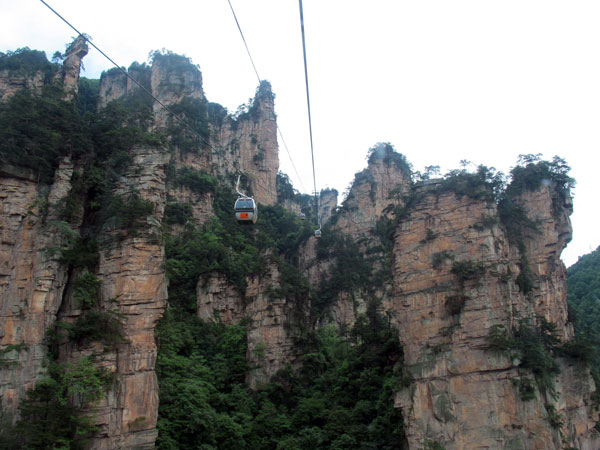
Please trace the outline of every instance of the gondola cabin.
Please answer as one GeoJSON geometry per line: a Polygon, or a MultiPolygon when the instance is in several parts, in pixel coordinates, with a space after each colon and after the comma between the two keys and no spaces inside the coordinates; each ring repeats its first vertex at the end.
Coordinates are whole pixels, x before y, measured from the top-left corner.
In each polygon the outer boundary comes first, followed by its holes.
{"type": "Polygon", "coordinates": [[[257,219],[257,206],[254,199],[247,197],[241,197],[236,200],[234,207],[236,219],[239,223],[252,224],[256,223],[257,219]]]}
{"type": "Polygon", "coordinates": [[[316,238],[318,239],[321,238],[321,230],[319,229],[314,232],[315,239],[316,238]]]}
{"type": "Polygon", "coordinates": [[[300,220],[305,220],[305,215],[304,213],[300,213],[299,216],[300,220]]]}

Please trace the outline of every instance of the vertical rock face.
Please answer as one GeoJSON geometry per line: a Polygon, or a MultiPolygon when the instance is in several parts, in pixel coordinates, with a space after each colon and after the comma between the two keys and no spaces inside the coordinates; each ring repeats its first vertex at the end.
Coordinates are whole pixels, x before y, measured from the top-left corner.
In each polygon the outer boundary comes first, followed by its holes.
{"type": "Polygon", "coordinates": [[[247,356],[249,366],[253,368],[248,375],[247,382],[252,389],[256,389],[259,385],[267,382],[278,370],[284,368],[286,364],[295,362],[300,356],[294,346],[294,335],[289,324],[296,324],[304,320],[308,312],[307,304],[299,304],[273,294],[279,286],[279,274],[275,264],[270,264],[264,275],[248,277],[246,290],[242,296],[235,287],[228,283],[224,276],[217,273],[212,273],[200,278],[197,288],[198,317],[207,320],[219,320],[226,324],[238,324],[243,319],[247,319],[247,337],[248,341],[247,356]]]}
{"type": "Polygon", "coordinates": [[[337,209],[338,197],[338,192],[334,189],[321,191],[319,199],[319,205],[321,221],[322,224],[327,223],[337,209]]]}
{"type": "Polygon", "coordinates": [[[67,49],[62,68],[62,80],[65,92],[65,100],[72,100],[78,92],[78,86],[82,61],[83,57],[87,55],[89,49],[85,38],[79,35],[67,49]]]}
{"type": "MultiPolygon", "coordinates": [[[[328,191],[321,199],[321,211],[328,209],[330,214],[335,212],[330,219],[322,212],[322,224],[328,218],[330,227],[324,232],[340,234],[354,242],[362,253],[371,255],[372,273],[384,269],[389,262],[381,245],[380,237],[376,235],[377,223],[391,218],[395,209],[404,205],[404,196],[410,191],[411,181],[409,167],[400,154],[394,152],[389,144],[379,144],[371,151],[368,167],[356,175],[354,182],[341,208],[336,209],[337,199],[337,191],[328,191]]],[[[352,326],[358,314],[365,312],[367,292],[343,292],[329,308],[321,323],[324,324],[330,321],[339,325],[352,326]]],[[[300,252],[300,266],[313,287],[322,286],[328,283],[336,268],[332,258],[317,258],[316,239],[310,239],[300,252]]],[[[385,282],[381,282],[376,286],[371,286],[378,299],[387,296],[392,287],[385,282]]]]}
{"type": "Polygon", "coordinates": [[[115,68],[101,74],[100,87],[98,99],[98,109],[102,109],[112,100],[117,99],[136,92],[140,89],[140,85],[150,90],[150,83],[151,73],[150,69],[142,65],[136,66],[132,65],[127,72],[137,83],[134,82],[121,71],[115,68]]]}
{"type": "Polygon", "coordinates": [[[156,437],[156,424],[158,408],[158,386],[154,370],[157,350],[154,339],[154,329],[166,306],[167,290],[164,268],[165,261],[164,250],[158,236],[166,199],[165,169],[169,156],[165,149],[139,147],[134,149],[134,161],[131,169],[125,176],[119,191],[125,193],[137,190],[142,198],[152,201],[155,206],[154,214],[147,219],[150,223],[150,228],[139,235],[107,246],[101,250],[98,274],[102,282],[101,289],[102,299],[107,306],[112,299],[116,299],[118,310],[124,317],[124,336],[127,343],[119,345],[114,355],[109,353],[107,357],[113,371],[118,374],[117,386],[107,401],[105,413],[101,415],[104,420],[101,438],[94,441],[94,448],[102,449],[125,448],[153,448],[156,437]]]}
{"type": "Polygon", "coordinates": [[[6,69],[4,70],[0,70],[0,102],[6,101],[16,93],[21,90],[27,90],[34,93],[40,93],[45,83],[45,74],[41,71],[37,71],[32,74],[27,74],[17,73],[6,69]]]}
{"type": "MultiPolygon", "coordinates": [[[[139,146],[132,149],[133,163],[115,187],[115,195],[127,195],[134,191],[142,198],[155,204],[153,215],[141,219],[147,222],[147,226],[133,235],[124,233],[123,229],[106,227],[100,238],[101,246],[97,275],[100,282],[100,309],[114,311],[123,319],[123,341],[110,348],[96,342],[89,344],[64,343],[60,350],[60,360],[76,362],[85,356],[92,356],[97,367],[101,367],[115,375],[115,383],[107,397],[91,408],[95,422],[100,427],[90,448],[97,449],[131,448],[144,449],[154,448],[158,407],[158,386],[154,370],[157,350],[154,338],[155,327],[166,306],[167,290],[164,268],[165,260],[164,249],[159,240],[160,225],[166,201],[165,168],[169,158],[168,152],[163,148],[139,146]]],[[[81,315],[82,311],[71,298],[66,297],[58,316],[61,320],[71,322],[81,315]]]]}
{"type": "MultiPolygon", "coordinates": [[[[129,68],[129,74],[149,89],[161,103],[177,113],[176,119],[157,102],[153,103],[154,121],[157,128],[179,127],[190,139],[189,148],[176,148],[174,162],[177,167],[191,167],[219,177],[230,176],[233,189],[236,175],[244,173],[248,188],[248,194],[261,204],[272,205],[277,202],[276,178],[279,167],[276,118],[274,110],[274,96],[268,83],[263,81],[247,111],[235,117],[228,115],[224,109],[221,117],[212,117],[208,111],[210,106],[203,93],[201,71],[186,58],[176,55],[158,55],[154,57],[152,68],[129,68]],[[181,103],[193,104],[192,109],[203,106],[208,110],[199,118],[192,118],[176,109],[181,103]],[[201,132],[195,129],[198,121],[204,121],[209,132],[201,132]]],[[[101,109],[110,101],[130,94],[140,88],[121,72],[112,70],[102,75],[98,105],[101,109]]]]}
{"type": "Polygon", "coordinates": [[[264,81],[259,88],[248,112],[237,117],[236,121],[230,120],[224,121],[219,131],[213,148],[218,149],[214,162],[222,171],[226,167],[233,172],[241,172],[247,175],[251,193],[257,202],[267,205],[274,205],[277,201],[276,177],[279,167],[276,118],[274,110],[274,97],[269,84],[264,81]],[[226,148],[230,151],[228,156],[226,148]]]}
{"type": "Polygon", "coordinates": [[[440,194],[426,191],[406,220],[401,222],[396,232],[394,251],[394,297],[385,302],[385,307],[393,313],[394,323],[400,332],[407,368],[413,380],[411,387],[397,394],[397,406],[403,410],[410,448],[422,448],[427,441],[437,442],[449,449],[470,448],[477,442],[477,448],[562,448],[565,442],[578,448],[595,448],[592,440],[595,421],[590,399],[594,389],[589,373],[581,363],[562,363],[564,369],[556,384],[557,400],[550,402],[565,423],[560,429],[552,427],[548,419],[550,413],[542,400],[526,402],[521,399],[517,388],[520,378],[527,375],[508,354],[490,351],[487,338],[493,326],[500,325],[510,329],[522,319],[541,315],[558,326],[565,339],[573,336],[566,313],[565,270],[559,256],[570,235],[568,219],[569,209],[562,209],[558,215],[553,215],[550,187],[543,187],[537,191],[524,194],[522,200],[529,217],[541,223],[541,234],[526,240],[527,254],[535,285],[528,295],[521,293],[516,281],[523,268],[518,250],[510,246],[508,238],[498,223],[496,205],[464,196],[460,199],[452,192],[440,194]],[[579,371],[577,379],[570,379],[568,373],[579,371]]]}
{"type": "MultiPolygon", "coordinates": [[[[201,73],[197,67],[191,64],[187,64],[187,58],[178,56],[170,56],[156,55],[152,65],[150,82],[152,94],[164,105],[170,106],[180,102],[185,98],[202,99],[204,98],[201,73]]],[[[156,125],[160,127],[166,126],[169,114],[159,103],[154,102],[153,107],[156,125]]]]}
{"type": "Polygon", "coordinates": [[[363,236],[370,233],[374,228],[378,220],[392,208],[403,204],[402,196],[408,192],[411,184],[410,171],[404,163],[393,160],[394,152],[389,148],[374,151],[369,159],[368,168],[357,174],[343,206],[344,213],[340,214],[336,227],[345,233],[356,237],[363,236]]]}
{"type": "Polygon", "coordinates": [[[14,348],[3,354],[0,366],[0,394],[2,414],[9,418],[16,415],[19,401],[23,399],[25,391],[31,388],[45,370],[43,362],[46,355],[46,346],[44,340],[46,330],[54,322],[61,303],[66,280],[66,272],[59,259],[62,236],[54,223],[58,218],[57,208],[70,190],[70,183],[73,167],[69,159],[64,159],[56,172],[54,183],[49,187],[40,186],[33,175],[18,169],[4,166],[0,172],[0,341],[4,350],[14,348]]]}

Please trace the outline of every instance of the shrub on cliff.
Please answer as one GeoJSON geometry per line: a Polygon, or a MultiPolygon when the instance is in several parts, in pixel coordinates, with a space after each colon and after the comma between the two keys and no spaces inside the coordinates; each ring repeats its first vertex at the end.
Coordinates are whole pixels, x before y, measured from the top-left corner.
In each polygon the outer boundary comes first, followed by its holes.
{"type": "MultiPolygon", "coordinates": [[[[11,433],[11,440],[16,444],[14,448],[40,449],[67,448],[75,450],[87,448],[92,432],[97,431],[97,427],[93,425],[95,417],[81,414],[82,409],[105,397],[108,390],[113,386],[114,376],[103,369],[96,369],[89,358],[85,357],[74,363],[51,363],[48,369],[48,376],[37,382],[34,388],[27,393],[27,398],[20,403],[20,418],[11,433]]],[[[9,449],[12,444],[8,441],[9,449]]]]}

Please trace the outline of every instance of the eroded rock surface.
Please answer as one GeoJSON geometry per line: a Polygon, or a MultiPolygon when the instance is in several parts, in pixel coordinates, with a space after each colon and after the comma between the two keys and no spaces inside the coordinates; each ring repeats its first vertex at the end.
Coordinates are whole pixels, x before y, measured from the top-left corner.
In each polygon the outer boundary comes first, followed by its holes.
{"type": "Polygon", "coordinates": [[[573,336],[567,315],[565,292],[566,274],[559,256],[570,235],[569,210],[553,215],[551,188],[544,186],[537,191],[523,195],[522,201],[529,216],[541,224],[541,234],[526,239],[526,252],[534,282],[532,291],[525,295],[515,283],[523,266],[520,251],[512,246],[499,223],[495,205],[451,193],[423,192],[424,197],[412,210],[409,218],[401,222],[396,232],[394,251],[394,295],[384,306],[393,313],[393,322],[400,333],[407,367],[413,382],[409,388],[397,394],[397,406],[403,410],[410,448],[422,448],[427,441],[440,443],[449,449],[468,448],[562,448],[564,439],[578,448],[595,448],[597,435],[593,430],[596,415],[591,406],[591,394],[595,390],[587,369],[580,363],[563,364],[563,371],[556,383],[557,399],[548,401],[564,419],[564,425],[560,429],[552,426],[548,419],[549,413],[543,400],[522,401],[518,392],[518,381],[526,374],[508,354],[490,351],[487,338],[493,326],[498,325],[511,329],[522,319],[541,315],[556,325],[565,340],[573,336]],[[579,379],[570,379],[566,373],[579,370],[579,379]],[[468,267],[474,270],[462,277],[458,269],[468,267]],[[572,397],[573,390],[580,394],[577,401],[572,397]]]}

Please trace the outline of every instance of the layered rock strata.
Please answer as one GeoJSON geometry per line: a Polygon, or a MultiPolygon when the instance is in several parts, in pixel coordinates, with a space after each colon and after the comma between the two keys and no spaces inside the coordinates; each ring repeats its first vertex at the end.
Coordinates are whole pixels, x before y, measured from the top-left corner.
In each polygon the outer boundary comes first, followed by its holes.
{"type": "Polygon", "coordinates": [[[0,341],[2,348],[0,371],[0,404],[4,419],[10,421],[16,417],[19,404],[25,394],[46,371],[45,364],[47,349],[45,342],[45,332],[55,321],[57,312],[61,305],[67,277],[66,269],[60,262],[61,246],[66,245],[69,231],[62,228],[58,222],[58,208],[71,189],[70,180],[74,169],[68,157],[61,162],[51,186],[38,185],[35,174],[25,170],[4,166],[0,170],[0,341]]]}
{"type": "Polygon", "coordinates": [[[558,256],[570,238],[569,205],[561,205],[558,214],[552,212],[552,193],[550,187],[542,186],[538,191],[524,194],[520,200],[531,219],[541,225],[541,233],[526,239],[526,252],[535,286],[526,296],[515,283],[523,268],[521,254],[510,242],[499,222],[495,205],[451,193],[422,192],[423,198],[411,211],[409,218],[401,222],[396,232],[394,251],[394,296],[385,303],[401,336],[407,370],[413,381],[410,387],[397,394],[397,406],[402,409],[410,448],[421,448],[428,442],[436,442],[448,449],[469,448],[520,448],[535,449],[562,448],[566,444],[580,448],[596,448],[598,443],[594,429],[596,414],[592,411],[591,394],[595,390],[587,369],[582,363],[562,362],[563,371],[556,381],[556,399],[531,401],[521,401],[517,387],[520,379],[527,374],[509,354],[489,350],[487,338],[493,326],[502,324],[508,331],[518,325],[520,319],[534,319],[540,315],[557,326],[564,339],[572,338],[572,329],[568,322],[565,293],[566,273],[558,256]],[[563,418],[562,427],[552,426],[548,418],[555,412],[563,418]],[[459,267],[472,269],[468,275],[460,276],[459,267]],[[578,377],[570,378],[572,372],[579,372],[578,377]]]}
{"type": "Polygon", "coordinates": [[[247,287],[244,293],[240,293],[221,274],[212,273],[200,278],[197,287],[197,313],[200,318],[206,320],[218,320],[226,324],[239,324],[243,319],[247,321],[247,359],[251,369],[247,378],[248,385],[254,389],[267,382],[270,378],[287,364],[296,362],[300,355],[294,345],[296,336],[293,331],[294,325],[305,321],[309,312],[308,298],[305,304],[298,304],[291,299],[274,295],[279,285],[279,273],[275,264],[270,264],[264,275],[256,275],[247,278],[247,287]]]}
{"type": "MultiPolygon", "coordinates": [[[[150,68],[136,66],[129,69],[129,73],[151,92],[160,102],[153,102],[155,128],[167,128],[174,125],[189,137],[189,148],[176,148],[173,161],[177,168],[190,167],[221,178],[229,178],[233,190],[237,174],[244,174],[245,194],[252,195],[259,204],[274,205],[277,200],[276,178],[279,167],[276,118],[274,110],[274,96],[268,83],[263,82],[246,112],[234,117],[223,110],[213,118],[209,117],[208,108],[205,116],[200,119],[205,121],[209,131],[205,134],[194,129],[194,121],[184,114],[173,115],[163,107],[171,108],[185,101],[193,100],[209,106],[202,89],[202,77],[199,69],[184,58],[176,55],[158,55],[150,68]]],[[[102,74],[98,104],[101,109],[111,101],[137,92],[140,88],[121,72],[112,70],[102,74]]]]}

